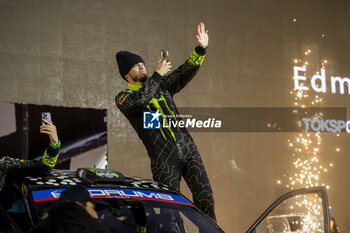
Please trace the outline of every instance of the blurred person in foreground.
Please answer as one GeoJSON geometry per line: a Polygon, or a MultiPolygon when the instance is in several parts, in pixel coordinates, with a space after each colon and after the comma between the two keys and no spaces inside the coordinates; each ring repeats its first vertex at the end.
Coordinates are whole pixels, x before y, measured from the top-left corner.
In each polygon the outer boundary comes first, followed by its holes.
{"type": "Polygon", "coordinates": [[[92,198],[87,189],[81,186],[73,186],[62,192],[59,199],[49,210],[47,218],[37,225],[33,229],[30,233],[104,233],[109,233],[109,229],[98,221],[98,217],[96,209],[102,209],[106,207],[108,203],[92,198]]]}

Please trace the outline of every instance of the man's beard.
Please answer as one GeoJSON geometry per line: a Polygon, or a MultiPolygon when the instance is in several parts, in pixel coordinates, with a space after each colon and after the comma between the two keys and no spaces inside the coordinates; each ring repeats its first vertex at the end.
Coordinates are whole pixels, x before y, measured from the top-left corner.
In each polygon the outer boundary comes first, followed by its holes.
{"type": "Polygon", "coordinates": [[[147,74],[143,74],[139,75],[135,77],[131,77],[134,82],[140,82],[144,83],[147,79],[148,78],[147,74]]]}

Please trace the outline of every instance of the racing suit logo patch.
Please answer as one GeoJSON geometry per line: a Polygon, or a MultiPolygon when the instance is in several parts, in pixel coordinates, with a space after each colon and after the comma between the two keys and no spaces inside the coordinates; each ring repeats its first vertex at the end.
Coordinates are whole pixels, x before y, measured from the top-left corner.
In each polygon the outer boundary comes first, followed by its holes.
{"type": "Polygon", "coordinates": [[[157,109],[157,112],[143,112],[143,128],[146,129],[160,129],[161,115],[161,114],[157,109]]]}

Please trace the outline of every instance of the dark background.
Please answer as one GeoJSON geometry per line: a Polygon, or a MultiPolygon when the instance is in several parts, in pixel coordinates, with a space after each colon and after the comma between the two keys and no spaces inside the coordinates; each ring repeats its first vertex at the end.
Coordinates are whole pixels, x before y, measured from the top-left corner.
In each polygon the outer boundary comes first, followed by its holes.
{"type": "MultiPolygon", "coordinates": [[[[128,175],[151,177],[149,161],[146,151],[129,123],[115,106],[114,96],[128,85],[119,76],[114,54],[120,50],[127,50],[141,55],[146,62],[148,73],[152,73],[162,49],[168,49],[173,68],[184,62],[196,45],[196,25],[203,20],[209,30],[210,41],[205,62],[194,80],[180,93],[174,97],[178,107],[295,107],[295,93],[290,93],[293,89],[293,69],[295,58],[301,66],[307,61],[307,73],[308,79],[322,67],[322,61],[327,60],[326,69],[327,81],[331,75],[350,76],[350,2],[343,0],[237,0],[233,1],[191,0],[162,1],[132,0],[128,1],[118,0],[0,0],[0,101],[71,107],[107,109],[108,119],[108,136],[109,166],[128,175]],[[304,55],[310,49],[310,54],[304,55]]],[[[218,222],[226,232],[244,232],[271,202],[287,190],[284,186],[288,181],[288,175],[296,173],[288,141],[296,137],[296,133],[223,133],[217,132],[196,133],[191,133],[204,160],[214,192],[218,222]],[[276,180],[281,180],[282,184],[278,185],[276,180]]],[[[346,132],[339,135],[324,133],[318,157],[322,164],[334,163],[334,167],[321,177],[324,183],[330,185],[328,195],[338,224],[345,232],[350,229],[349,196],[350,189],[349,170],[349,136],[346,132]]],[[[321,95],[324,101],[315,107],[334,107],[349,108],[350,95],[330,94],[329,83],[327,92],[321,95]]],[[[191,196],[184,184],[181,188],[185,194],[191,196]]],[[[306,107],[313,107],[309,100],[305,100],[306,107]]],[[[310,92],[310,98],[315,96],[316,92],[310,92]]]]}

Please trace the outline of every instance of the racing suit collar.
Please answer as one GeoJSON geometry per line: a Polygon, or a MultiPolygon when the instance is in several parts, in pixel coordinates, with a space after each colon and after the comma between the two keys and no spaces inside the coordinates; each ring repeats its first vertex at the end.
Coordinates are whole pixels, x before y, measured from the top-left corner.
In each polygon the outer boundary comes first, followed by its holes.
{"type": "Polygon", "coordinates": [[[140,83],[139,85],[128,83],[128,88],[133,91],[138,91],[142,86],[140,83]]]}

